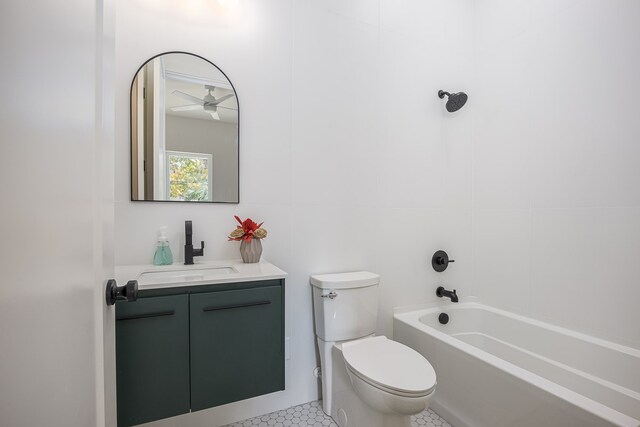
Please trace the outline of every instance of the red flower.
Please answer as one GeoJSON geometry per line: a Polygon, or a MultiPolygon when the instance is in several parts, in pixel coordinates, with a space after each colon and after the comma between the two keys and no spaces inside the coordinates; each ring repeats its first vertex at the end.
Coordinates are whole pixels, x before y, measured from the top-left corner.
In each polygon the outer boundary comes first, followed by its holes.
{"type": "Polygon", "coordinates": [[[243,234],[239,237],[229,236],[229,240],[241,241],[239,240],[251,241],[253,237],[254,232],[261,227],[262,223],[258,224],[251,219],[247,217],[243,222],[238,216],[234,215],[235,218],[240,225],[236,227],[243,230],[243,234]]]}

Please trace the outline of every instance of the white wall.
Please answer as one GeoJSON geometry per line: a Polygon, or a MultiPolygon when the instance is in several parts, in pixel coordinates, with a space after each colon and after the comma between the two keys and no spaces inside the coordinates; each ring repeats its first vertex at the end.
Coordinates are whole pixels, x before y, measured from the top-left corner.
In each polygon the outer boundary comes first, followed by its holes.
{"type": "Polygon", "coordinates": [[[238,138],[237,125],[230,123],[225,123],[217,121],[196,119],[171,115],[166,115],[166,150],[212,154],[213,199],[220,202],[237,200],[238,190],[238,147],[237,142],[238,138]]]}
{"type": "Polygon", "coordinates": [[[640,185],[640,29],[640,3],[633,0],[594,0],[577,2],[476,0],[476,34],[477,64],[476,89],[472,95],[475,107],[473,173],[473,229],[474,283],[476,295],[492,304],[640,349],[640,285],[640,185]]]}
{"type": "Polygon", "coordinates": [[[394,306],[433,301],[438,283],[457,288],[462,296],[471,294],[471,122],[472,102],[455,116],[445,111],[437,90],[469,90],[473,62],[472,39],[473,10],[469,0],[447,0],[395,2],[389,0],[371,1],[309,2],[243,0],[237,17],[222,17],[212,2],[195,13],[178,1],[153,1],[117,2],[116,33],[117,148],[116,153],[116,264],[150,263],[159,226],[168,225],[175,258],[182,258],[183,220],[194,220],[194,240],[206,240],[205,259],[237,258],[238,244],[227,242],[225,236],[234,226],[233,213],[263,221],[270,234],[264,243],[264,257],[289,272],[286,295],[286,335],[291,337],[291,359],[287,363],[287,391],[155,424],[217,425],[316,399],[318,388],[312,372],[316,364],[309,274],[365,268],[382,274],[380,332],[391,334],[391,311],[394,306]],[[153,54],[170,50],[189,50],[214,62],[229,76],[237,90],[241,107],[240,177],[240,205],[155,204],[129,201],[128,87],[138,66],[153,54]],[[447,273],[437,274],[430,267],[431,254],[437,249],[446,248],[457,261],[447,273]]]}

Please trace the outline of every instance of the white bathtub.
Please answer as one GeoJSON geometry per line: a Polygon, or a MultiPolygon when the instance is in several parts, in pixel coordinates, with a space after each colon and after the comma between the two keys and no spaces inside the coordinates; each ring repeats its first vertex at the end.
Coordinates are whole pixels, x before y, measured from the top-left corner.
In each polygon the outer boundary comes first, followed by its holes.
{"type": "Polygon", "coordinates": [[[437,375],[437,387],[432,407],[457,427],[499,427],[503,426],[536,427],[640,426],[640,351],[477,303],[461,303],[394,314],[394,339],[411,347],[423,354],[433,365],[437,375]],[[439,324],[438,315],[444,312],[450,316],[449,324],[439,324]]]}

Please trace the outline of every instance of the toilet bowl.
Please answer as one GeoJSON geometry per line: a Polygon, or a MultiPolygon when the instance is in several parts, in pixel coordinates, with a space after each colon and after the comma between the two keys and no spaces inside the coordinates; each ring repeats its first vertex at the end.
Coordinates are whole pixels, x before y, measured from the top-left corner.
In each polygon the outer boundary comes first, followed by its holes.
{"type": "Polygon", "coordinates": [[[435,392],[436,382],[435,372],[429,362],[420,354],[411,348],[382,336],[374,336],[377,319],[377,288],[380,276],[369,272],[353,272],[312,276],[314,316],[318,346],[320,351],[322,379],[323,410],[335,420],[339,427],[410,427],[410,415],[424,411],[428,406],[435,392]]]}
{"type": "Polygon", "coordinates": [[[356,394],[361,400],[375,410],[385,414],[412,415],[421,412],[427,408],[436,386],[436,377],[435,372],[429,362],[421,355],[414,350],[404,345],[388,339],[382,335],[342,344],[342,352],[348,376],[356,394]]]}

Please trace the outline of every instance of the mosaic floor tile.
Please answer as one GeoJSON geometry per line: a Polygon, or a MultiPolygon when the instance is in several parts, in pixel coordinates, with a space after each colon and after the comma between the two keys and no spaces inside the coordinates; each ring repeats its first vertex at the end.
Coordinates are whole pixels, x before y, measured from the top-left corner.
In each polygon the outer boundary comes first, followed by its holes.
{"type": "MultiPolygon", "coordinates": [[[[297,406],[227,425],[226,427],[289,427],[337,427],[337,424],[322,411],[320,400],[297,406]]],[[[430,409],[419,414],[412,416],[411,421],[412,427],[452,427],[448,423],[437,414],[430,409]]]]}

